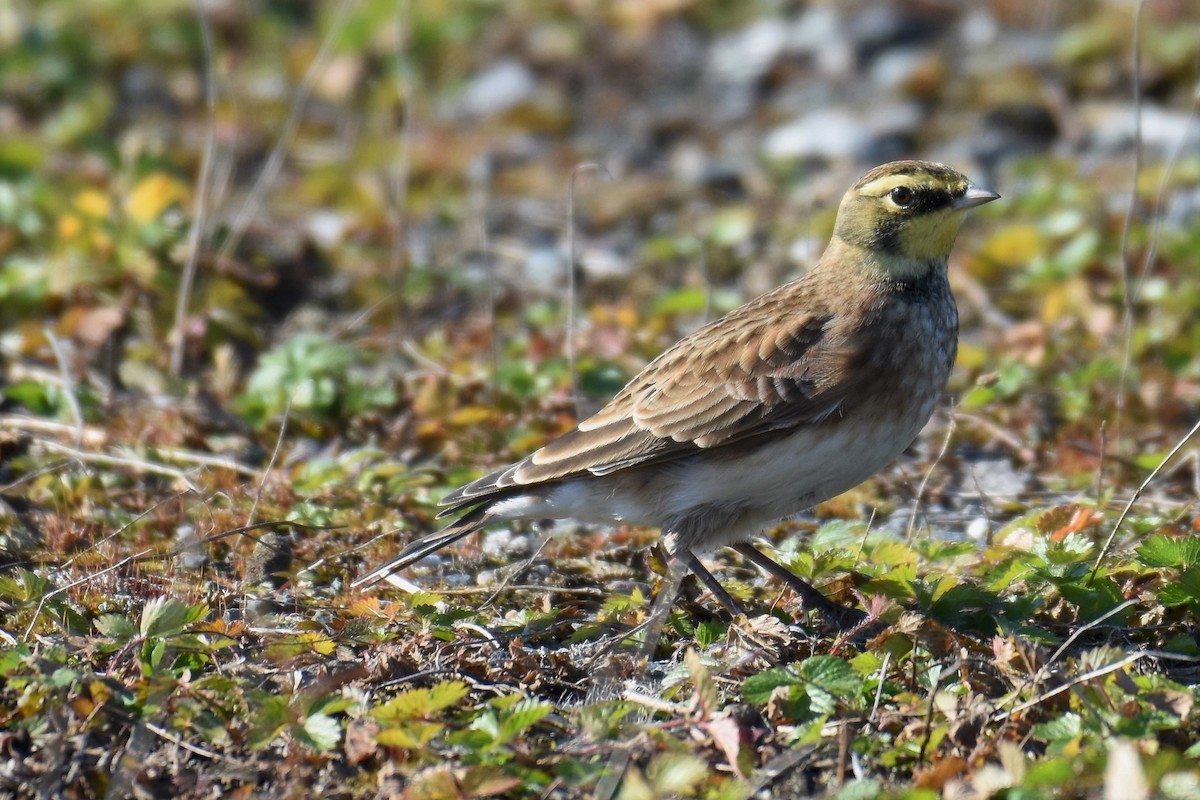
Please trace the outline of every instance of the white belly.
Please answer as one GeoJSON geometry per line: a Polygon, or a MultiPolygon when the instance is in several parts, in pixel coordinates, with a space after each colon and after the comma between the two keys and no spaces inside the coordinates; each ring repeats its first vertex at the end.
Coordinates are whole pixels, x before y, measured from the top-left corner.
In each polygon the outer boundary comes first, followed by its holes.
{"type": "Polygon", "coordinates": [[[674,538],[671,529],[686,518],[689,531],[684,534],[686,547],[706,550],[749,538],[771,522],[799,512],[856,486],[885,466],[913,441],[931,414],[936,399],[899,419],[894,409],[875,415],[858,414],[852,424],[804,427],[736,455],[736,450],[711,451],[645,468],[628,470],[603,477],[589,476],[500,501],[491,508],[496,516],[514,518],[569,518],[598,523],[627,522],[663,528],[669,542],[674,538]]]}

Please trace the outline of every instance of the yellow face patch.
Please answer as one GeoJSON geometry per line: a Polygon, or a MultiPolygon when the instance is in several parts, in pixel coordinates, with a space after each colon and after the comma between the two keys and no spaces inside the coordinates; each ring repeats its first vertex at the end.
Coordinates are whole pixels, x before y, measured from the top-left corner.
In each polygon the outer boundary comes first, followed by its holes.
{"type": "Polygon", "coordinates": [[[951,250],[961,225],[961,212],[954,209],[946,209],[925,214],[908,220],[899,231],[900,250],[904,255],[914,258],[943,258],[951,250]]]}

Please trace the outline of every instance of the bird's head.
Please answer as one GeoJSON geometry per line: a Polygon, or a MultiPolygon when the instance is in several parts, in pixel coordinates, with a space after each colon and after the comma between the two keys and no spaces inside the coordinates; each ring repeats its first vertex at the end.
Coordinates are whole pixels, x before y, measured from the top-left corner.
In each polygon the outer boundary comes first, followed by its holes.
{"type": "Polygon", "coordinates": [[[965,211],[998,198],[999,194],[974,186],[964,175],[942,164],[922,161],[899,161],[880,166],[867,173],[847,191],[838,210],[834,236],[850,247],[867,251],[874,261],[896,277],[912,272],[921,263],[945,261],[955,240],[965,211]]]}

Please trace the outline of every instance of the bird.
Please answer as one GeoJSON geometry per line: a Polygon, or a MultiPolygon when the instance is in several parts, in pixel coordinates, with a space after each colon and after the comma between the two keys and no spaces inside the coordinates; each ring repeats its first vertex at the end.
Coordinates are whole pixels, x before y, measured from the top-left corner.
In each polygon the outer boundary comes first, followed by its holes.
{"type": "Polygon", "coordinates": [[[831,241],[809,272],[754,299],[689,334],[653,360],[596,413],[526,457],[457,488],[442,499],[440,517],[460,515],[443,529],[416,538],[393,559],[354,582],[355,587],[373,583],[497,521],[571,519],[586,523],[628,523],[657,527],[669,557],[696,575],[717,602],[734,617],[745,612],[698,557],[726,545],[797,592],[803,607],[817,607],[839,619],[844,608],[767,556],[751,543],[765,528],[856,486],[883,468],[914,441],[941,399],[957,353],[958,312],[948,279],[948,259],[966,211],[1000,198],[949,166],[929,161],[903,160],[872,168],[848,189],[839,204],[831,241]]]}

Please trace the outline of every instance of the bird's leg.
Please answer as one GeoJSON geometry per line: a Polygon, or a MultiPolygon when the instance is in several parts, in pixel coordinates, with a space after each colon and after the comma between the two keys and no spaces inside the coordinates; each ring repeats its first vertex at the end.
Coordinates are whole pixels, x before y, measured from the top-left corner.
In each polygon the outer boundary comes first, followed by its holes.
{"type": "Polygon", "coordinates": [[[734,618],[745,613],[739,604],[690,550],[682,550],[673,554],[684,566],[697,576],[715,598],[734,618]]]}
{"type": "Polygon", "coordinates": [[[730,546],[748,560],[772,576],[784,582],[800,596],[803,607],[817,609],[832,619],[838,627],[845,629],[856,626],[864,617],[861,612],[838,604],[830,600],[808,583],[773,560],[749,543],[738,543],[730,546]]]}

